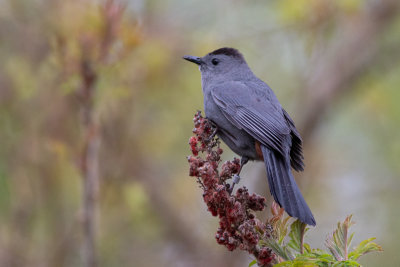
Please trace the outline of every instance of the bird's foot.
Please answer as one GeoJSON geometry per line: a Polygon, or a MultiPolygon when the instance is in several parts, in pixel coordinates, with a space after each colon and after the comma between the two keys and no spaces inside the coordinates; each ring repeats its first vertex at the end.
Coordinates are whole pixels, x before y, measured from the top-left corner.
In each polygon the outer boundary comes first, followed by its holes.
{"type": "Polygon", "coordinates": [[[238,184],[240,180],[240,176],[237,174],[236,173],[233,177],[232,185],[231,185],[228,189],[229,194],[232,194],[235,184],[238,184]]]}
{"type": "Polygon", "coordinates": [[[206,140],[206,142],[210,142],[215,136],[216,135],[218,130],[218,126],[213,122],[207,118],[209,121],[212,127],[212,131],[213,130],[211,134],[206,140]]]}
{"type": "Polygon", "coordinates": [[[240,178],[239,174],[235,174],[233,177],[233,184],[238,184],[240,180],[240,178]]]}
{"type": "Polygon", "coordinates": [[[218,129],[216,126],[213,130],[213,132],[211,134],[206,140],[208,142],[212,141],[212,140],[215,136],[217,133],[218,129]]]}

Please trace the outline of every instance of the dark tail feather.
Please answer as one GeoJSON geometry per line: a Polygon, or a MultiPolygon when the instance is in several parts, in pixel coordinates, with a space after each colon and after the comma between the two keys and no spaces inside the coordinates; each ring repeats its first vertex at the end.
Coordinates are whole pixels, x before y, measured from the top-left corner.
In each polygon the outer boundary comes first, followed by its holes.
{"type": "Polygon", "coordinates": [[[262,152],[264,157],[264,161],[267,169],[267,173],[270,191],[275,201],[292,217],[296,217],[301,221],[309,225],[315,226],[316,224],[315,220],[295,181],[291,171],[290,162],[286,160],[278,153],[273,152],[265,146],[261,145],[262,152]]]}

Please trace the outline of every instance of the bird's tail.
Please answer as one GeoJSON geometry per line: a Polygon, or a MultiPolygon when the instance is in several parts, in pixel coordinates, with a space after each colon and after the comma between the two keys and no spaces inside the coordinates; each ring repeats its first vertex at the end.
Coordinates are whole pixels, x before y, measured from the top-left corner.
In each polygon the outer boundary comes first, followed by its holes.
{"type": "Polygon", "coordinates": [[[266,167],[270,191],[275,201],[292,217],[296,217],[301,221],[309,225],[315,226],[316,224],[315,220],[295,181],[291,171],[290,162],[284,159],[280,154],[269,149],[263,145],[260,146],[263,154],[264,160],[266,167]]]}

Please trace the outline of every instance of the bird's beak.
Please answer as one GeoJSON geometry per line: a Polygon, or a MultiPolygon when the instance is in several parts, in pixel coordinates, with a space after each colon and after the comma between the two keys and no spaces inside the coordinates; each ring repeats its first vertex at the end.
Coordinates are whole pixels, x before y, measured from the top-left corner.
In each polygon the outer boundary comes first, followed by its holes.
{"type": "Polygon", "coordinates": [[[198,65],[199,65],[203,62],[202,61],[200,57],[191,56],[185,55],[187,56],[183,56],[183,60],[184,59],[188,61],[192,62],[198,65]]]}

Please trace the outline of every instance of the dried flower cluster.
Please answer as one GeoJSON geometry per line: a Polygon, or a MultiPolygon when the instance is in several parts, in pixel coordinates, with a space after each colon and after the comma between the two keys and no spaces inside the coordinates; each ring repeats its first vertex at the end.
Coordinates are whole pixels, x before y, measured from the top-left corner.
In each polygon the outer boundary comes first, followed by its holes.
{"type": "Polygon", "coordinates": [[[271,228],[256,218],[253,211],[262,211],[265,207],[265,198],[255,194],[250,194],[246,188],[242,187],[231,193],[231,187],[227,182],[234,175],[238,173],[240,169],[240,161],[236,157],[234,160],[223,163],[220,172],[218,168],[221,161],[220,157],[223,151],[220,147],[220,143],[218,139],[214,137],[215,133],[215,129],[211,123],[206,119],[202,117],[201,112],[196,112],[194,119],[195,128],[193,130],[194,135],[190,138],[189,143],[193,155],[188,157],[190,168],[190,176],[196,177],[199,184],[203,191],[203,199],[212,215],[219,217],[219,228],[215,236],[218,243],[225,246],[231,251],[237,248],[247,251],[255,256],[259,266],[271,266],[275,256],[269,248],[258,245],[260,239],[266,238],[271,235],[271,228]],[[202,152],[203,157],[199,156],[199,152],[202,152]]]}

